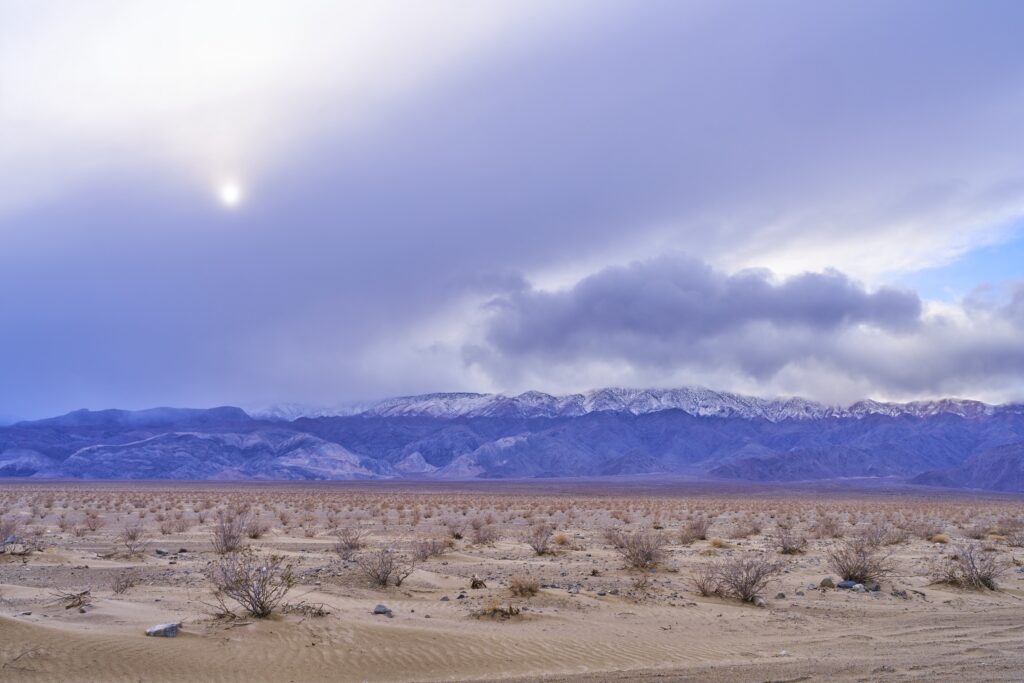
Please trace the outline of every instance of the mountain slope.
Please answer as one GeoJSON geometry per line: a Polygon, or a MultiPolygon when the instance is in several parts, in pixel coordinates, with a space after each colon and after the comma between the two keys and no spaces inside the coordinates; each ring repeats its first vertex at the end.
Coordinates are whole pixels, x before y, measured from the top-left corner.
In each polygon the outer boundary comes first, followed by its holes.
{"type": "Polygon", "coordinates": [[[311,479],[390,478],[532,478],[651,474],[699,476],[755,481],[793,481],[853,477],[887,477],[935,485],[1021,490],[1024,483],[1019,475],[1024,418],[1018,406],[997,406],[950,400],[901,405],[862,402],[847,409],[830,408],[798,399],[775,401],[693,389],[663,390],[605,390],[564,397],[529,392],[515,397],[480,394],[445,394],[393,399],[358,414],[299,418],[291,421],[255,418],[236,408],[79,411],[63,416],[0,428],[0,476],[35,477],[223,479],[252,478],[311,479]]]}

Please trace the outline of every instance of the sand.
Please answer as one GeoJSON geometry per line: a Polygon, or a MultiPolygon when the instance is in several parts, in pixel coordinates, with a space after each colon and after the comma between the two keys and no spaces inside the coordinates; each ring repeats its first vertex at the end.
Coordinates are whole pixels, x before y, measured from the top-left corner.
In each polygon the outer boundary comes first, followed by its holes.
{"type": "Polygon", "coordinates": [[[4,486],[6,513],[28,516],[32,504],[54,497],[53,507],[37,507],[30,524],[45,529],[46,549],[26,556],[0,555],[0,681],[386,681],[548,680],[553,681],[770,681],[827,680],[844,681],[987,681],[1024,679],[1024,574],[1015,562],[1024,552],[996,536],[972,542],[988,546],[1006,568],[998,591],[966,591],[930,582],[929,569],[953,552],[967,524],[1022,515],[1020,499],[903,499],[865,494],[820,502],[812,497],[664,495],[530,495],[519,492],[417,492],[351,488],[146,486],[128,491],[119,485],[4,486]],[[690,576],[704,562],[771,552],[771,515],[792,515],[801,530],[818,514],[847,514],[853,521],[846,535],[880,517],[941,516],[946,545],[912,537],[892,547],[898,570],[875,592],[810,589],[831,572],[824,552],[839,540],[812,538],[805,554],[780,557],[786,569],[766,589],[767,608],[695,593],[690,576]],[[210,498],[216,507],[251,502],[271,527],[261,539],[245,541],[260,552],[284,554],[293,564],[298,581],[286,600],[323,605],[330,614],[321,617],[276,613],[268,619],[216,618],[207,570],[218,557],[211,549],[211,519],[184,532],[160,534],[155,516],[180,508],[191,517],[210,498]],[[457,539],[449,552],[421,563],[401,587],[374,588],[353,561],[342,561],[333,550],[332,522],[367,529],[368,552],[387,544],[402,549],[418,538],[445,536],[443,522],[454,514],[469,521],[490,515],[501,538],[490,544],[457,539]],[[612,523],[628,529],[661,526],[670,536],[697,509],[715,516],[712,533],[724,537],[744,520],[764,522],[761,532],[728,540],[729,548],[713,549],[710,541],[667,545],[665,560],[653,571],[630,570],[603,534],[612,523]],[[133,499],[157,509],[144,517],[151,540],[140,557],[109,556],[121,528],[139,515],[133,499]],[[550,520],[567,538],[551,555],[538,556],[522,541],[522,533],[539,520],[550,520]],[[87,508],[97,510],[104,526],[89,532],[59,529],[60,513],[78,520],[87,508]],[[545,585],[534,597],[514,597],[507,586],[512,575],[531,575],[545,585]],[[93,600],[82,610],[65,608],[53,593],[89,589],[93,600]],[[137,571],[141,583],[120,594],[112,592],[111,577],[128,567],[137,571]],[[146,638],[145,628],[165,621],[183,624],[178,638],[146,638]],[[487,604],[512,605],[523,611],[508,620],[476,616],[487,604]],[[488,587],[471,591],[468,580],[476,574],[488,587]],[[391,608],[393,617],[372,614],[377,603],[391,608]],[[273,515],[291,509],[288,524],[273,515]]]}

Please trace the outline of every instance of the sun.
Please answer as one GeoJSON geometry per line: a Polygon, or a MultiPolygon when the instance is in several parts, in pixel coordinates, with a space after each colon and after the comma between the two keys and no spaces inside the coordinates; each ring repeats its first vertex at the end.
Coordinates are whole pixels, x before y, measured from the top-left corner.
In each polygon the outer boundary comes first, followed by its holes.
{"type": "Polygon", "coordinates": [[[225,181],[218,186],[217,191],[218,197],[222,205],[229,208],[236,207],[242,201],[243,193],[241,185],[235,181],[225,181]]]}

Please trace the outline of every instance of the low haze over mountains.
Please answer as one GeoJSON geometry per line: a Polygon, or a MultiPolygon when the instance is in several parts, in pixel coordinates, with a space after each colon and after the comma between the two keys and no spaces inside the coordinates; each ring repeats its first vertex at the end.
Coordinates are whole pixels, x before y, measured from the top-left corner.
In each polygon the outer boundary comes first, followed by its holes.
{"type": "Polygon", "coordinates": [[[655,473],[764,482],[879,476],[917,484],[1024,492],[1024,404],[998,406],[953,399],[903,404],[863,401],[847,407],[828,406],[801,399],[770,400],[693,388],[666,390],[605,389],[563,397],[531,392],[515,396],[461,393],[392,398],[343,416],[283,407],[251,415],[238,408],[75,411],[64,416],[0,427],[0,476],[130,479],[225,479],[514,478],[630,475],[655,473]]]}

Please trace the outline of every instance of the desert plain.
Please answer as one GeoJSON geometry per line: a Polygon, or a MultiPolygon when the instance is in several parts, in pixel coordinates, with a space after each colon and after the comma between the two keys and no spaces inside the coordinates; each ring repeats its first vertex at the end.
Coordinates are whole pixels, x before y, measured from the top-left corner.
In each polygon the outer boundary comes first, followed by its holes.
{"type": "Polygon", "coordinates": [[[6,482],[0,485],[0,677],[1,681],[487,681],[1021,681],[1024,667],[1024,499],[1010,496],[885,489],[729,487],[648,480],[628,483],[308,483],[6,482]],[[231,595],[253,588],[270,614],[257,615],[231,595]],[[176,637],[149,637],[145,630],[159,624],[179,624],[176,637]],[[869,572],[843,589],[843,572],[869,572]]]}

